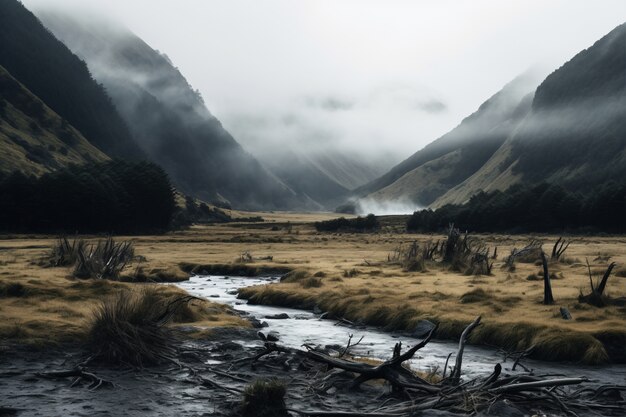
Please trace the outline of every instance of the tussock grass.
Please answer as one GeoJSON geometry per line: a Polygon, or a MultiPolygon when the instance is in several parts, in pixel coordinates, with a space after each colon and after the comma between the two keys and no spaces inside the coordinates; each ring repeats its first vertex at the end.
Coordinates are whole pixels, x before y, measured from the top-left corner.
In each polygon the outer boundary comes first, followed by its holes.
{"type": "Polygon", "coordinates": [[[475,303],[488,301],[492,299],[491,295],[481,288],[477,288],[463,294],[460,298],[460,302],[464,304],[471,303],[475,303]]]}
{"type": "Polygon", "coordinates": [[[320,278],[310,277],[301,281],[300,280],[300,285],[304,288],[318,288],[322,286],[323,284],[322,280],[320,278]]]}
{"type": "Polygon", "coordinates": [[[0,283],[0,296],[7,297],[18,298],[27,297],[30,292],[27,287],[20,283],[16,282],[12,282],[8,283],[0,283]]]}
{"type": "Polygon", "coordinates": [[[122,291],[105,300],[94,310],[87,338],[87,346],[94,359],[102,362],[119,365],[129,365],[137,367],[162,363],[173,360],[176,353],[176,338],[174,333],[166,326],[172,319],[178,309],[190,300],[189,296],[174,297],[163,297],[163,293],[154,288],[146,288],[138,292],[128,291],[122,291]]]}
{"type": "Polygon", "coordinates": [[[71,241],[65,236],[58,237],[49,254],[47,261],[49,265],[54,267],[75,265],[78,259],[78,253],[86,248],[86,240],[75,238],[71,241]]]}
{"type": "Polygon", "coordinates": [[[76,278],[90,278],[115,279],[119,277],[120,273],[125,267],[134,257],[134,247],[131,241],[115,242],[112,237],[108,237],[105,241],[100,240],[94,245],[89,245],[78,246],[76,252],[77,257],[73,274],[76,278]]]}
{"type": "Polygon", "coordinates": [[[267,380],[257,380],[246,387],[243,394],[242,407],[242,415],[248,417],[274,417],[289,416],[285,403],[286,387],[284,383],[276,379],[269,379],[267,380]]]}
{"type": "Polygon", "coordinates": [[[295,282],[299,282],[306,279],[310,277],[310,274],[305,270],[298,269],[298,270],[291,271],[281,278],[281,282],[290,283],[295,282]]]}

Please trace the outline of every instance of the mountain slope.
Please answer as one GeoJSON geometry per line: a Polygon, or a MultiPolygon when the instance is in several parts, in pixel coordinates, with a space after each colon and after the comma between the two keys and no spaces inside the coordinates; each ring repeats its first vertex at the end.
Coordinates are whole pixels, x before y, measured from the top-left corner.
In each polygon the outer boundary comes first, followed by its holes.
{"type": "Polygon", "coordinates": [[[569,189],[584,192],[613,179],[625,178],[626,174],[626,23],[612,31],[589,48],[581,52],[547,77],[537,88],[530,112],[500,150],[494,154],[490,161],[471,177],[439,198],[432,206],[436,207],[449,203],[462,203],[481,190],[502,190],[515,183],[532,184],[545,181],[561,185],[569,189]]]}
{"type": "Polygon", "coordinates": [[[16,0],[1,0],[0,5],[0,64],[14,77],[62,118],[75,127],[95,146],[110,156],[138,159],[143,158],[143,154],[133,140],[125,124],[110,101],[103,88],[92,79],[86,65],[63,44],[47,31],[35,16],[16,0]]]}
{"type": "Polygon", "coordinates": [[[103,21],[76,20],[69,16],[42,10],[37,14],[50,30],[86,61],[95,78],[105,86],[115,105],[130,127],[134,137],[149,157],[167,171],[175,185],[182,191],[210,201],[227,200],[239,208],[292,208],[306,203],[264,168],[234,140],[217,119],[210,114],[200,96],[165,56],[156,51],[128,30],[103,21]]]}
{"type": "Polygon", "coordinates": [[[430,144],[390,170],[388,173],[357,190],[357,194],[379,201],[401,200],[409,201],[426,207],[451,188],[460,183],[477,171],[498,149],[529,110],[532,97],[529,93],[536,84],[536,75],[528,73],[515,79],[481,105],[477,111],[463,120],[456,128],[430,144]]]}
{"type": "Polygon", "coordinates": [[[19,171],[38,176],[64,166],[109,160],[107,156],[87,141],[82,134],[55,113],[6,71],[4,67],[0,66],[0,150],[0,172],[8,172],[19,171]]]}

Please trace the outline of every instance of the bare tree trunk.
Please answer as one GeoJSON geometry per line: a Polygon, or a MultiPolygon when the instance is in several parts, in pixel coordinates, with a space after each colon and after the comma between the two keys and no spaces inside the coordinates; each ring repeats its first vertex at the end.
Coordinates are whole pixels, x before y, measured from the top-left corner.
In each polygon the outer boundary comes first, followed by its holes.
{"type": "Polygon", "coordinates": [[[615,262],[612,262],[607,269],[597,289],[596,290],[598,294],[598,295],[602,296],[606,286],[609,277],[613,269],[616,265],[615,262]]]}
{"type": "Polygon", "coordinates": [[[541,258],[543,267],[544,283],[544,299],[543,304],[550,305],[554,303],[549,273],[547,260],[544,252],[542,250],[541,254],[541,258]]]}

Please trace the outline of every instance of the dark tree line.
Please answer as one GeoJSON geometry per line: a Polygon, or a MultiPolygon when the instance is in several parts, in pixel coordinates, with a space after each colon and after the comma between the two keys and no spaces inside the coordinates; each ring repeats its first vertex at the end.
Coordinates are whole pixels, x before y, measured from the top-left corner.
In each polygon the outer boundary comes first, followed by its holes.
{"type": "Polygon", "coordinates": [[[379,223],[374,214],[370,214],[365,217],[360,217],[349,219],[343,217],[326,221],[315,222],[315,227],[317,231],[330,232],[340,231],[351,232],[359,232],[372,231],[379,228],[379,223]]]}
{"type": "Polygon", "coordinates": [[[626,183],[608,182],[585,194],[569,191],[560,186],[543,183],[533,186],[514,186],[505,191],[482,192],[474,196],[464,205],[447,205],[435,210],[424,210],[416,212],[411,216],[407,224],[407,230],[431,232],[443,230],[452,222],[461,229],[479,232],[558,232],[567,231],[621,233],[626,232],[626,183]]]}
{"type": "Polygon", "coordinates": [[[0,175],[0,230],[7,232],[78,233],[98,232],[117,233],[142,233],[163,231],[169,227],[176,206],[172,187],[166,174],[159,166],[148,162],[135,163],[120,161],[67,167],[37,178],[17,172],[7,175],[0,175]]]}

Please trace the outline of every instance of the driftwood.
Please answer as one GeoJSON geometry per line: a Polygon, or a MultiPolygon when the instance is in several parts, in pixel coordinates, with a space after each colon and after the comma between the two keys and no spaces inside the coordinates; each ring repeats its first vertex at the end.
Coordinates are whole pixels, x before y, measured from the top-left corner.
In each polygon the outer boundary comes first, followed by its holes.
{"type": "MultiPolygon", "coordinates": [[[[626,409],[626,402],[618,396],[626,391],[626,386],[609,385],[596,388],[587,387],[576,391],[566,390],[567,386],[581,385],[590,381],[585,378],[555,378],[536,376],[530,374],[502,375],[503,368],[499,363],[495,364],[492,373],[485,377],[462,381],[462,360],[464,348],[470,334],[482,320],[478,317],[467,326],[460,338],[454,368],[450,376],[437,383],[426,381],[404,367],[403,363],[410,359],[431,340],[437,328],[431,331],[425,339],[402,354],[400,342],[394,346],[392,358],[378,365],[372,365],[331,356],[324,352],[307,346],[305,352],[296,349],[291,350],[311,361],[328,365],[332,371],[321,374],[324,387],[320,392],[327,392],[329,377],[349,389],[358,387],[365,382],[374,379],[382,379],[388,381],[396,398],[409,397],[409,401],[399,402],[387,401],[376,410],[329,411],[288,409],[293,413],[303,416],[318,417],[391,417],[410,416],[421,411],[437,409],[470,414],[485,410],[501,401],[522,406],[536,406],[562,414],[576,416],[576,412],[587,414],[595,411],[619,413],[626,409]],[[354,375],[352,379],[345,379],[345,372],[354,375]],[[612,397],[606,396],[607,392],[617,396],[618,400],[612,397]]],[[[513,353],[517,356],[513,368],[520,366],[519,361],[530,353],[531,348],[521,352],[513,353]]]]}
{"type": "Polygon", "coordinates": [[[456,357],[456,361],[455,366],[450,376],[450,380],[452,383],[456,383],[460,382],[461,372],[462,359],[464,348],[470,333],[479,325],[481,320],[481,316],[478,316],[470,325],[465,328],[460,338],[459,345],[456,357]]]}
{"type": "Polygon", "coordinates": [[[90,372],[87,372],[85,368],[78,366],[73,369],[69,370],[42,372],[36,374],[37,376],[48,379],[63,378],[75,378],[69,387],[74,387],[84,380],[90,383],[87,389],[96,390],[103,387],[113,387],[116,385],[112,382],[101,378],[90,372]]]}
{"type": "Polygon", "coordinates": [[[424,340],[413,347],[403,354],[399,354],[400,346],[398,343],[394,348],[395,355],[391,359],[386,361],[379,365],[375,366],[369,364],[349,361],[344,359],[332,357],[324,353],[306,346],[308,350],[307,357],[315,361],[325,363],[333,367],[358,374],[360,375],[353,380],[351,386],[356,387],[365,382],[374,379],[384,379],[390,382],[394,387],[406,389],[418,390],[431,393],[437,393],[439,389],[423,379],[417,376],[402,366],[402,363],[412,358],[417,351],[423,347],[429,342],[437,328],[436,325],[424,340]]]}
{"type": "Polygon", "coordinates": [[[513,248],[510,254],[507,258],[503,266],[507,268],[513,268],[516,260],[521,257],[537,254],[542,251],[542,245],[541,241],[534,239],[527,245],[521,249],[513,248]]]}

